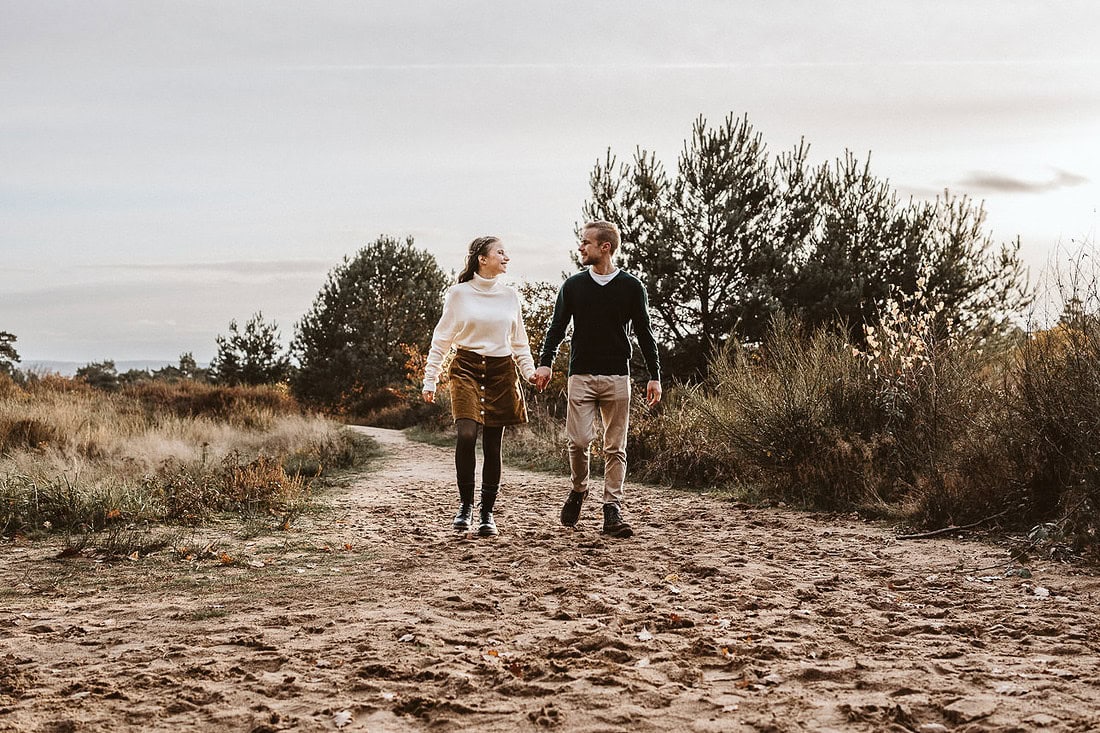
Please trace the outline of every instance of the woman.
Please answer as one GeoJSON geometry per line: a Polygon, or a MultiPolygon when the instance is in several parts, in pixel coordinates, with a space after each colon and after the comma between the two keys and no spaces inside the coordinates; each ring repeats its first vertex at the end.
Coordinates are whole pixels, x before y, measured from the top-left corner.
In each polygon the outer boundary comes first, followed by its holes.
{"type": "Polygon", "coordinates": [[[524,379],[532,382],[535,368],[516,291],[500,282],[500,276],[506,272],[509,259],[498,237],[480,237],[471,242],[464,269],[455,284],[448,289],[441,318],[434,331],[425,371],[423,399],[433,403],[444,356],[455,346],[457,350],[450,367],[451,406],[457,433],[455,464],[461,505],[452,523],[455,530],[467,531],[472,522],[475,479],[475,446],[480,427],[484,457],[478,536],[496,536],[498,532],[492,514],[499,488],[501,472],[501,447],[505,426],[527,422],[526,407],[517,377],[517,366],[524,379]]]}

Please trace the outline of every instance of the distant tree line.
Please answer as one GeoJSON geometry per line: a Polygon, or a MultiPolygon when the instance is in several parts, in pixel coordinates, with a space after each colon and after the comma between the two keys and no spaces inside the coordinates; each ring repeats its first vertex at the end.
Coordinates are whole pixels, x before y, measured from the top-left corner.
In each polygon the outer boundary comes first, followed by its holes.
{"type": "Polygon", "coordinates": [[[177,381],[182,380],[209,381],[209,370],[199,367],[192,354],[188,352],[180,355],[177,366],[168,365],[159,369],[150,370],[132,369],[119,373],[113,360],[105,360],[86,364],[77,369],[75,377],[95,388],[107,391],[115,391],[126,385],[144,381],[177,381]]]}

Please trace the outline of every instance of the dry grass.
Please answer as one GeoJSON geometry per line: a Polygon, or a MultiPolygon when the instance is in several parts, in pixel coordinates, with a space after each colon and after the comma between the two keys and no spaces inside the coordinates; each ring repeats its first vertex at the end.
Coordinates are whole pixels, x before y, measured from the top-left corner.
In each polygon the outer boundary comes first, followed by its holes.
{"type": "Polygon", "coordinates": [[[223,388],[186,382],[135,385],[116,393],[98,392],[75,380],[48,377],[30,381],[25,389],[8,382],[0,386],[0,534],[31,534],[52,531],[90,531],[158,522],[198,523],[217,513],[231,512],[243,516],[268,515],[275,525],[287,527],[309,502],[311,481],[328,470],[351,466],[364,456],[364,446],[339,425],[319,416],[303,414],[284,390],[276,388],[223,388]]]}

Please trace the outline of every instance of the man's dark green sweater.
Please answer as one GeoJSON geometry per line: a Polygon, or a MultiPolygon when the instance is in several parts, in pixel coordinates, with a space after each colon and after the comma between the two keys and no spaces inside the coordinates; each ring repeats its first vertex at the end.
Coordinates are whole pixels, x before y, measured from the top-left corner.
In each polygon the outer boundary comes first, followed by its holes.
{"type": "Polygon", "coordinates": [[[559,290],[551,323],[546,335],[539,362],[540,366],[551,366],[570,320],[574,323],[570,345],[569,374],[614,375],[628,375],[631,350],[629,335],[633,329],[642,352],[651,380],[660,380],[660,362],[649,316],[647,295],[644,285],[635,277],[621,270],[605,285],[597,284],[587,269],[568,278],[559,290]]]}

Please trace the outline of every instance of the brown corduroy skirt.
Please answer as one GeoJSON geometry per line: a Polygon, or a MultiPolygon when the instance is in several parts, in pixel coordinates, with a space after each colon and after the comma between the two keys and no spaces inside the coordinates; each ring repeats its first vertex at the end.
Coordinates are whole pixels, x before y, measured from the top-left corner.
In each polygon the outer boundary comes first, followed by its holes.
{"type": "Polygon", "coordinates": [[[490,427],[513,425],[527,422],[526,404],[520,387],[515,362],[511,356],[501,357],[484,356],[472,351],[458,349],[452,361],[449,374],[452,414],[455,420],[462,418],[471,419],[490,427]]]}

